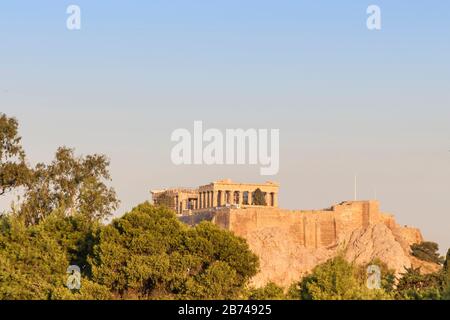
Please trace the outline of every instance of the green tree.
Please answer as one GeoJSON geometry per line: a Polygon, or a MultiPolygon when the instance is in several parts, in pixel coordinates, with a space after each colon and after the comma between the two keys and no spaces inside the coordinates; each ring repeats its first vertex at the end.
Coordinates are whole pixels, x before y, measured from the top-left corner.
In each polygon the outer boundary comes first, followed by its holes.
{"type": "Polygon", "coordinates": [[[381,275],[381,288],[387,293],[392,295],[395,291],[395,286],[397,281],[395,273],[395,270],[389,268],[387,264],[382,261],[377,257],[370,262],[364,265],[358,266],[355,267],[357,271],[357,278],[363,280],[361,281],[366,282],[368,277],[367,273],[368,267],[374,265],[379,267],[381,275]]]}
{"type": "Polygon", "coordinates": [[[117,297],[145,299],[178,298],[214,299],[231,299],[241,295],[248,280],[256,273],[258,264],[257,257],[251,253],[245,241],[210,223],[202,223],[194,228],[189,228],[178,220],[174,212],[164,207],[155,207],[145,203],[135,208],[120,219],[116,219],[101,231],[98,245],[94,247],[93,253],[89,260],[92,266],[93,280],[110,288],[117,297]]]}
{"type": "Polygon", "coordinates": [[[73,149],[59,148],[55,159],[50,165],[38,164],[33,171],[31,182],[27,184],[22,205],[20,211],[20,215],[27,224],[35,224],[57,209],[62,211],[68,216],[77,212],[86,216],[93,220],[100,220],[109,216],[116,209],[119,202],[113,189],[106,186],[106,181],[110,180],[110,175],[108,170],[109,162],[104,155],[89,155],[85,157],[75,157],[73,149]]]}
{"type": "Polygon", "coordinates": [[[173,208],[174,202],[173,198],[168,195],[167,192],[165,192],[158,196],[155,202],[155,204],[160,206],[164,206],[168,208],[173,208]]]}
{"type": "Polygon", "coordinates": [[[261,206],[265,206],[268,204],[266,203],[265,194],[260,190],[262,189],[257,188],[253,193],[253,204],[256,205],[261,206]]]}
{"type": "Polygon", "coordinates": [[[310,275],[305,277],[300,283],[300,294],[302,299],[307,300],[361,300],[384,299],[389,299],[390,297],[383,289],[375,289],[371,290],[366,287],[365,280],[358,276],[359,272],[357,267],[347,261],[341,256],[336,257],[316,267],[310,275]]]}
{"type": "Polygon", "coordinates": [[[187,230],[187,236],[185,242],[186,248],[191,256],[200,258],[200,262],[204,269],[199,275],[195,277],[197,285],[193,287],[194,290],[188,290],[188,296],[197,299],[220,299],[241,298],[244,292],[244,288],[252,276],[257,273],[259,266],[258,258],[249,249],[247,242],[243,239],[235,236],[232,232],[223,230],[217,226],[209,222],[202,222],[194,228],[187,230]],[[220,269],[225,276],[228,271],[229,275],[224,277],[221,282],[225,289],[223,292],[214,291],[209,289],[210,285],[208,279],[212,275],[209,270],[213,268],[217,270],[217,262],[221,262],[220,269]],[[210,275],[205,278],[202,274],[210,275]],[[225,265],[229,267],[227,272],[225,265]],[[204,289],[197,290],[199,287],[204,289]]]}
{"type": "Polygon", "coordinates": [[[407,268],[405,272],[401,276],[397,286],[397,291],[396,298],[400,299],[415,300],[422,300],[426,299],[431,300],[440,299],[445,286],[445,279],[442,272],[439,272],[427,274],[422,274],[419,268],[415,268],[407,268]]]}
{"type": "Polygon", "coordinates": [[[435,263],[440,264],[444,262],[442,257],[440,256],[439,251],[439,247],[437,243],[431,242],[422,242],[419,244],[415,244],[411,245],[411,254],[421,260],[435,263]]]}
{"type": "Polygon", "coordinates": [[[67,265],[66,259],[63,251],[59,250],[57,243],[40,232],[35,232],[31,233],[22,222],[12,217],[2,216],[0,222],[0,299],[4,300],[25,299],[48,299],[54,286],[56,286],[59,280],[58,275],[62,275],[67,265]]]}
{"type": "Polygon", "coordinates": [[[81,290],[73,292],[66,287],[67,275],[67,269],[71,263],[65,247],[60,244],[55,233],[42,223],[37,225],[27,227],[21,220],[13,216],[1,216],[0,221],[0,300],[18,300],[77,299],[107,299],[111,297],[108,288],[92,282],[87,276],[82,276],[81,290]]]}
{"type": "Polygon", "coordinates": [[[113,300],[114,298],[110,291],[106,286],[100,285],[88,279],[83,278],[81,282],[81,289],[74,291],[70,290],[66,287],[63,286],[59,286],[52,291],[51,299],[54,300],[113,300]]]}
{"type": "Polygon", "coordinates": [[[5,194],[15,188],[25,185],[30,177],[30,171],[25,161],[25,153],[21,145],[21,138],[18,134],[18,124],[17,120],[13,118],[9,118],[4,114],[0,114],[0,196],[5,194]]]}
{"type": "Polygon", "coordinates": [[[242,296],[243,288],[242,289],[243,284],[236,271],[228,263],[221,261],[215,261],[208,265],[203,271],[196,275],[192,279],[188,279],[186,284],[187,290],[183,297],[190,299],[210,299],[221,300],[237,298],[242,296]]]}
{"type": "Polygon", "coordinates": [[[92,221],[84,215],[80,214],[76,214],[71,216],[65,216],[62,210],[57,210],[40,222],[40,228],[53,239],[54,239],[65,253],[69,264],[79,266],[82,270],[83,274],[87,276],[91,275],[90,265],[87,261],[88,256],[92,253],[94,246],[99,242],[99,234],[102,228],[102,227],[98,222],[92,221]]]}
{"type": "Polygon", "coordinates": [[[295,282],[290,285],[286,294],[287,299],[292,300],[297,300],[301,299],[302,294],[301,293],[301,288],[302,290],[301,286],[300,288],[301,282],[295,282]]]}

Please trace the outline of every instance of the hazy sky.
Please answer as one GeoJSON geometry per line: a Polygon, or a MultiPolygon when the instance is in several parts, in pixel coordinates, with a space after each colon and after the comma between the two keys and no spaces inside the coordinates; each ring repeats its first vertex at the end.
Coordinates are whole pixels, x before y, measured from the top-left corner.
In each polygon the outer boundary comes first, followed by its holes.
{"type": "Polygon", "coordinates": [[[450,1],[298,1],[231,0],[89,1],[14,1],[0,2],[0,111],[19,119],[25,148],[31,162],[50,161],[57,147],[63,145],[74,147],[79,154],[104,153],[111,159],[112,184],[123,202],[118,214],[149,198],[149,189],[173,186],[195,186],[226,177],[242,182],[277,181],[281,184],[280,207],[310,209],[328,207],[334,203],[352,199],[354,174],[358,174],[358,194],[360,199],[379,198],[383,210],[394,213],[400,223],[419,227],[427,239],[437,241],[444,248],[450,247],[450,60],[450,1]],[[280,128],[280,173],[273,177],[260,177],[259,166],[176,166],[170,162],[171,132],[178,128],[192,129],[194,120],[202,120],[206,128],[280,128]],[[371,3],[381,6],[382,31],[369,31],[366,27],[366,9],[371,3]],[[69,31],[66,27],[66,8],[70,3],[81,6],[81,31],[69,31]]]}

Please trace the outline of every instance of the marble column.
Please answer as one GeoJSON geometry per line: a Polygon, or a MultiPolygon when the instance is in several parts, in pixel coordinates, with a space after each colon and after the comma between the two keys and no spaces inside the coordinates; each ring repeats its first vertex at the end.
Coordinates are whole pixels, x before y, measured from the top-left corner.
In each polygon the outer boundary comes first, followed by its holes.
{"type": "Polygon", "coordinates": [[[204,209],[205,205],[205,201],[204,192],[200,192],[200,208],[203,209],[204,209]]]}
{"type": "Polygon", "coordinates": [[[213,207],[217,207],[218,205],[218,200],[217,202],[218,196],[218,192],[216,191],[212,191],[212,195],[213,201],[212,200],[213,206],[213,207]]]}
{"type": "Polygon", "coordinates": [[[223,190],[221,190],[220,193],[220,206],[225,206],[226,201],[225,203],[226,196],[225,193],[227,193],[223,190]]]}
{"type": "Polygon", "coordinates": [[[210,200],[209,204],[210,203],[209,207],[212,208],[213,206],[213,191],[209,191],[209,202],[210,200]]]}
{"type": "Polygon", "coordinates": [[[212,191],[210,191],[210,207],[214,207],[214,192],[212,191]]]}

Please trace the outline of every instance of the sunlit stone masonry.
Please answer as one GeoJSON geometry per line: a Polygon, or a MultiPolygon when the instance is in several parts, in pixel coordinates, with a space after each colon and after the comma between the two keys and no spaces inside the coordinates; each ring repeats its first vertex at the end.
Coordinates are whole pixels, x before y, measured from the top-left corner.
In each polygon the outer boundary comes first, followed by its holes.
{"type": "Polygon", "coordinates": [[[245,207],[255,207],[254,194],[257,189],[260,189],[265,198],[266,206],[276,208],[278,207],[278,202],[279,184],[269,181],[263,184],[258,184],[238,183],[234,182],[229,179],[225,179],[216,181],[206,185],[201,186],[196,189],[188,188],[176,188],[151,191],[153,202],[158,202],[159,197],[165,195],[169,201],[173,210],[182,215],[186,215],[209,211],[213,209],[218,209],[224,207],[232,207],[236,208],[245,207]]]}

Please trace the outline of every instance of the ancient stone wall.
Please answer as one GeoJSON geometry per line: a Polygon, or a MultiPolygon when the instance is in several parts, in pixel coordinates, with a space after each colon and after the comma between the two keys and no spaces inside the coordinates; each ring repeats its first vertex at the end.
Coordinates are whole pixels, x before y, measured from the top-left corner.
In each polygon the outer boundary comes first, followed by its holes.
{"type": "Polygon", "coordinates": [[[342,236],[360,227],[366,227],[370,224],[376,223],[383,220],[379,210],[378,202],[372,201],[346,202],[326,210],[289,210],[274,208],[260,208],[230,209],[227,213],[229,217],[228,229],[243,237],[247,237],[250,233],[268,228],[278,228],[284,230],[288,230],[290,235],[293,235],[300,244],[308,248],[318,248],[335,246],[342,238],[342,236]]]}

